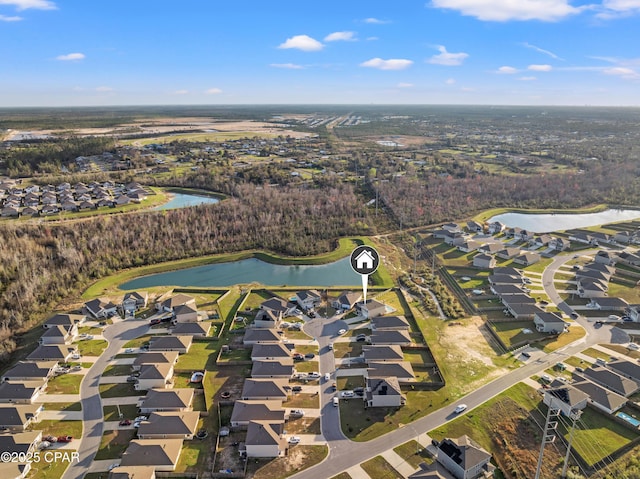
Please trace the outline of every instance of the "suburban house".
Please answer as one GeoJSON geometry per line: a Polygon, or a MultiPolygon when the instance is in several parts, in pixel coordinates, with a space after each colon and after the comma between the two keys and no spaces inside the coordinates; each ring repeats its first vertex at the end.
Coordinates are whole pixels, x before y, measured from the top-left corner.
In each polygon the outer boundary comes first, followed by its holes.
{"type": "Polygon", "coordinates": [[[632,380],[636,382],[636,383],[640,383],[640,367],[637,363],[621,359],[618,359],[614,361],[610,361],[605,365],[609,368],[622,376],[632,380]]]}
{"type": "Polygon", "coordinates": [[[499,296],[512,295],[516,294],[519,295],[524,294],[524,292],[520,285],[512,284],[495,284],[490,286],[490,289],[492,293],[499,296]]]}
{"type": "Polygon", "coordinates": [[[196,307],[195,299],[188,295],[180,293],[180,294],[173,295],[157,303],[156,304],[156,309],[159,311],[174,313],[174,309],[179,306],[186,305],[190,305],[196,307]]]}
{"type": "Polygon", "coordinates": [[[406,399],[403,395],[397,377],[370,377],[366,379],[365,400],[368,407],[398,407],[405,404],[406,399]]]}
{"type": "Polygon", "coordinates": [[[594,258],[594,262],[608,265],[612,265],[616,263],[616,258],[615,254],[604,250],[600,250],[595,256],[594,258]]]}
{"type": "Polygon", "coordinates": [[[298,305],[305,310],[311,309],[317,306],[321,301],[321,294],[316,290],[308,290],[306,291],[301,291],[296,293],[295,297],[298,305]]]}
{"type": "Polygon", "coordinates": [[[574,233],[573,233],[569,236],[569,240],[572,241],[578,242],[583,244],[596,245],[597,245],[597,240],[596,240],[589,234],[588,234],[581,232],[576,232],[574,233]]]}
{"type": "Polygon", "coordinates": [[[500,298],[502,303],[506,306],[517,304],[536,304],[536,299],[526,294],[522,293],[523,294],[516,294],[506,295],[500,298]]]}
{"type": "Polygon", "coordinates": [[[252,346],[251,359],[253,361],[262,361],[278,359],[285,359],[291,357],[291,351],[284,343],[259,343],[252,346]]]}
{"type": "Polygon", "coordinates": [[[194,303],[188,303],[179,305],[173,308],[174,321],[178,323],[184,323],[195,322],[199,321],[199,317],[197,308],[194,303]]]}
{"type": "Polygon", "coordinates": [[[549,247],[556,251],[564,251],[570,248],[570,241],[562,238],[555,237],[549,242],[549,247]]]}
{"type": "Polygon", "coordinates": [[[519,248],[511,247],[507,247],[497,252],[496,255],[499,258],[507,260],[510,259],[514,258],[519,255],[521,250],[519,248]]]}
{"type": "Polygon", "coordinates": [[[281,342],[282,339],[277,329],[248,328],[245,332],[243,340],[243,344],[248,345],[253,345],[259,343],[276,343],[281,342]]]}
{"type": "Polygon", "coordinates": [[[517,277],[521,279],[523,278],[523,275],[522,270],[514,267],[497,267],[493,269],[493,274],[498,275],[505,275],[510,276],[517,277]]]}
{"type": "Polygon", "coordinates": [[[148,298],[148,293],[144,291],[140,292],[130,292],[125,294],[122,303],[122,309],[126,317],[128,315],[133,316],[139,309],[147,308],[148,298]]]}
{"type": "Polygon", "coordinates": [[[587,307],[596,309],[604,311],[608,311],[625,312],[629,307],[629,303],[622,298],[612,297],[603,297],[599,298],[594,298],[588,303],[587,307]]]}
{"type": "Polygon", "coordinates": [[[144,364],[140,367],[138,381],[135,385],[135,390],[146,390],[154,388],[158,389],[170,387],[173,385],[172,379],[174,370],[173,365],[166,363],[161,363],[159,364],[144,364]]]}
{"type": "Polygon", "coordinates": [[[443,229],[450,232],[462,232],[462,228],[459,224],[451,222],[452,223],[447,223],[442,225],[442,229],[443,229]]]}
{"type": "Polygon", "coordinates": [[[490,463],[491,455],[466,435],[455,439],[446,438],[438,443],[436,460],[457,479],[472,479],[488,477],[492,477],[494,468],[490,463]]]}
{"type": "Polygon", "coordinates": [[[591,262],[584,265],[583,270],[593,270],[601,272],[609,276],[609,277],[613,275],[616,270],[615,266],[602,263],[591,262]]]}
{"type": "Polygon", "coordinates": [[[479,268],[489,269],[495,267],[496,263],[496,259],[492,256],[488,254],[482,253],[478,253],[480,254],[475,255],[473,259],[473,266],[479,268]]]}
{"type": "Polygon", "coordinates": [[[569,326],[557,313],[540,311],[534,314],[534,323],[537,331],[545,333],[560,334],[566,331],[569,326]]]}
{"type": "Polygon", "coordinates": [[[360,302],[356,304],[356,308],[362,317],[371,319],[377,316],[381,316],[387,312],[385,304],[378,301],[374,299],[369,299],[364,302],[360,302]]]}
{"type": "Polygon", "coordinates": [[[523,284],[523,280],[521,276],[510,275],[508,274],[496,274],[494,268],[494,274],[488,276],[488,280],[491,285],[498,284],[508,284],[521,285],[523,284]]]}
{"type": "Polygon", "coordinates": [[[627,264],[635,266],[640,266],[640,256],[636,254],[628,253],[623,251],[618,253],[617,258],[618,256],[618,261],[624,264],[627,264]]]}
{"type": "Polygon", "coordinates": [[[588,400],[588,395],[582,391],[568,384],[556,380],[550,384],[550,388],[545,390],[543,400],[545,405],[558,408],[565,416],[574,417],[578,411],[586,408],[588,400]]]}
{"type": "Polygon", "coordinates": [[[9,381],[18,382],[22,381],[45,380],[54,375],[54,369],[58,366],[58,361],[20,361],[5,373],[2,377],[2,381],[9,381]]]}
{"type": "Polygon", "coordinates": [[[294,375],[295,370],[292,358],[285,358],[287,359],[274,360],[254,361],[251,372],[251,378],[290,378],[294,375]]]}
{"type": "Polygon", "coordinates": [[[153,466],[156,472],[161,471],[174,471],[178,462],[182,448],[183,440],[179,439],[134,439],[122,455],[120,462],[120,466],[153,466]]]}
{"type": "Polygon", "coordinates": [[[514,263],[526,266],[539,262],[541,258],[540,254],[532,252],[525,252],[521,254],[513,259],[514,263]]]}
{"type": "Polygon", "coordinates": [[[0,403],[30,404],[37,400],[38,396],[46,389],[47,381],[45,380],[34,380],[15,383],[7,381],[0,383],[0,403]]]}
{"type": "MultiPolygon", "coordinates": [[[[0,450],[4,453],[15,454],[19,460],[20,456],[33,458],[38,444],[42,441],[42,431],[35,430],[13,433],[0,433],[0,450]]],[[[5,474],[9,472],[17,473],[14,477],[3,475],[5,479],[16,477],[20,477],[21,473],[23,478],[29,470],[30,462],[11,462],[10,458],[1,463],[4,467],[0,470],[5,474]]]]}
{"type": "Polygon", "coordinates": [[[579,297],[584,298],[598,298],[607,296],[607,291],[608,287],[601,282],[590,278],[582,278],[577,280],[577,290],[579,297]]]}
{"type": "Polygon", "coordinates": [[[381,330],[372,331],[370,338],[372,345],[408,345],[412,343],[412,340],[408,331],[409,330],[400,330],[385,329],[381,330]]]}
{"type": "Polygon", "coordinates": [[[28,355],[26,359],[30,361],[51,361],[66,362],[75,355],[78,354],[74,345],[39,345],[32,353],[28,355]]]}
{"type": "Polygon", "coordinates": [[[348,310],[352,308],[359,302],[362,300],[362,294],[358,292],[343,292],[337,299],[332,302],[332,306],[337,309],[348,310]]]}
{"type": "Polygon", "coordinates": [[[378,346],[374,345],[372,346],[365,346],[362,348],[363,352],[362,356],[366,363],[373,362],[397,362],[404,361],[404,355],[400,345],[382,345],[378,346]]]}
{"type": "Polygon", "coordinates": [[[636,243],[638,240],[638,238],[636,234],[632,232],[628,231],[618,231],[614,236],[614,240],[619,243],[626,244],[636,243]]]}
{"type": "Polygon", "coordinates": [[[282,402],[278,400],[270,400],[266,401],[256,400],[238,400],[235,401],[231,417],[231,426],[237,428],[246,428],[251,420],[285,421],[285,411],[282,406],[282,402]]]}
{"type": "Polygon", "coordinates": [[[509,304],[506,308],[509,314],[513,316],[515,319],[520,320],[533,319],[536,313],[545,312],[534,304],[524,304],[518,303],[516,304],[509,304]]]}
{"type": "Polygon", "coordinates": [[[574,373],[572,386],[588,395],[588,402],[597,408],[609,414],[613,414],[626,405],[627,401],[625,397],[607,389],[597,384],[587,380],[574,373]]]}
{"type": "Polygon", "coordinates": [[[296,304],[287,301],[281,298],[277,297],[273,297],[261,303],[260,309],[266,311],[272,311],[282,317],[292,316],[294,311],[297,307],[296,304]]]}
{"type": "Polygon", "coordinates": [[[484,230],[484,226],[480,223],[473,220],[469,220],[471,221],[467,221],[466,227],[468,232],[475,233],[482,233],[484,230]]]}
{"type": "Polygon", "coordinates": [[[287,387],[288,389],[288,379],[284,379],[280,378],[276,379],[252,378],[247,378],[244,382],[243,389],[241,395],[241,399],[248,400],[276,400],[285,401],[288,396],[287,387]]]}
{"type": "Polygon", "coordinates": [[[45,329],[51,328],[59,325],[63,326],[80,325],[85,322],[87,316],[80,314],[56,314],[47,320],[43,325],[45,329]]]}
{"type": "Polygon", "coordinates": [[[547,234],[543,234],[533,238],[530,242],[531,246],[536,248],[540,248],[549,246],[553,238],[549,235],[547,234]]]}
{"type": "Polygon", "coordinates": [[[371,327],[372,331],[387,330],[408,330],[410,325],[404,316],[379,316],[371,319],[371,327]]]}
{"type": "Polygon", "coordinates": [[[253,324],[252,323],[253,328],[268,329],[277,329],[282,319],[282,313],[271,310],[259,310],[256,315],[253,324]]]}
{"type": "Polygon", "coordinates": [[[186,388],[181,389],[153,389],[149,390],[144,398],[139,405],[140,412],[144,414],[160,411],[188,411],[192,409],[193,398],[195,393],[194,389],[186,388]]]}
{"type": "Polygon", "coordinates": [[[599,281],[604,284],[608,283],[610,279],[611,275],[604,272],[599,271],[590,269],[582,269],[576,273],[576,279],[580,280],[581,279],[591,279],[599,281]]]}
{"type": "Polygon", "coordinates": [[[86,302],[84,306],[87,311],[96,319],[100,319],[108,317],[117,313],[117,305],[105,299],[97,298],[90,301],[86,302]]]}
{"type": "Polygon", "coordinates": [[[47,328],[43,335],[39,338],[39,344],[45,345],[62,344],[68,344],[75,340],[78,334],[78,329],[76,324],[64,326],[60,325],[47,328]]]}
{"type": "Polygon", "coordinates": [[[490,242],[492,243],[486,243],[482,245],[479,249],[479,251],[484,253],[493,255],[504,248],[504,245],[501,243],[496,243],[490,242]]]}
{"type": "Polygon", "coordinates": [[[481,245],[481,243],[474,240],[470,240],[466,241],[461,244],[457,245],[457,249],[462,252],[466,253],[470,253],[479,249],[481,245]]]}
{"type": "Polygon", "coordinates": [[[170,351],[162,352],[148,352],[137,355],[132,364],[133,371],[139,371],[143,365],[150,364],[168,364],[173,366],[178,362],[179,353],[175,351],[170,351]]]}
{"type": "Polygon", "coordinates": [[[379,362],[373,361],[368,364],[367,373],[367,377],[396,377],[400,383],[415,382],[415,377],[411,363],[406,361],[394,362],[379,362]]]}
{"type": "Polygon", "coordinates": [[[623,396],[628,397],[640,389],[640,384],[626,377],[622,376],[616,372],[606,367],[599,365],[594,365],[584,370],[583,377],[612,391],[623,396]]]}
{"type": "Polygon", "coordinates": [[[285,455],[287,444],[284,435],[284,421],[274,420],[263,420],[257,419],[249,421],[245,442],[246,453],[247,457],[278,457],[285,455]]]}
{"type": "Polygon", "coordinates": [[[187,335],[195,337],[207,337],[211,329],[211,322],[200,322],[196,323],[192,322],[182,322],[175,325],[171,331],[172,334],[180,336],[181,335],[187,335]]]}
{"type": "Polygon", "coordinates": [[[502,232],[504,230],[505,226],[504,224],[498,221],[494,221],[489,224],[488,229],[488,233],[494,235],[492,234],[497,234],[502,232]]]}
{"type": "Polygon", "coordinates": [[[142,421],[137,431],[137,435],[139,439],[175,439],[192,440],[197,430],[200,414],[198,411],[184,411],[182,412],[155,412],[151,413],[147,421],[142,421]]]}
{"type": "Polygon", "coordinates": [[[190,348],[193,341],[193,337],[188,335],[182,335],[176,336],[154,336],[150,338],[148,350],[150,351],[176,351],[181,354],[186,354],[190,348]]]}
{"type": "Polygon", "coordinates": [[[25,431],[31,423],[38,421],[38,416],[42,410],[42,406],[37,404],[3,404],[0,405],[0,429],[9,431],[13,433],[25,431]]]}

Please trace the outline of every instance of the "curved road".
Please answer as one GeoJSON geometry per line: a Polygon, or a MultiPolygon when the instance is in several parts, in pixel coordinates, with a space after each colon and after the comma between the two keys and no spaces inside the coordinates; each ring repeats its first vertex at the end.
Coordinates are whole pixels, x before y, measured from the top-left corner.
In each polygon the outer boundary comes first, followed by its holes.
{"type": "MultiPolygon", "coordinates": [[[[493,381],[465,396],[462,400],[443,405],[435,405],[444,407],[405,426],[373,440],[361,443],[348,440],[341,434],[337,410],[325,399],[326,393],[323,388],[323,402],[322,429],[330,449],[329,454],[322,463],[291,476],[296,479],[323,479],[334,476],[351,467],[362,463],[390,449],[400,445],[444,424],[458,416],[452,412],[456,405],[462,402],[468,405],[469,410],[478,406],[517,383],[558,363],[592,345],[610,340],[610,328],[605,326],[597,329],[583,318],[577,321],[585,328],[587,335],[579,340],[528,364],[493,381]],[[324,412],[330,413],[325,418],[324,412]]],[[[573,255],[562,255],[555,258],[543,275],[543,284],[552,301],[558,305],[561,310],[569,314],[574,310],[560,298],[554,287],[553,277],[560,266],[571,259],[573,255]]],[[[326,335],[333,335],[344,323],[336,322],[322,324],[322,320],[313,320],[319,322],[304,329],[311,334],[315,333],[315,337],[321,345],[321,373],[327,372],[324,357],[331,352],[322,347],[330,342],[326,335]]]]}
{"type": "Polygon", "coordinates": [[[149,328],[148,320],[142,319],[127,319],[115,323],[104,328],[103,336],[110,343],[105,351],[87,372],[81,384],[80,393],[83,415],[83,433],[78,451],[79,455],[79,462],[73,462],[67,469],[61,479],[82,479],[89,469],[92,461],[99,448],[103,432],[103,410],[98,385],[101,376],[113,356],[118,353],[126,342],[147,333],[149,328]]]}

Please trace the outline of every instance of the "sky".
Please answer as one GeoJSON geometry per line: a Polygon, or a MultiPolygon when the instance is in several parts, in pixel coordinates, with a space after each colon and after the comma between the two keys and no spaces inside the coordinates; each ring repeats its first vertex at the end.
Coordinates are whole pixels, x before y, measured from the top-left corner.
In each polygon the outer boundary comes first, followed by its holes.
{"type": "Polygon", "coordinates": [[[299,0],[181,0],[0,0],[0,107],[203,104],[447,104],[640,106],[640,0],[399,0],[325,0],[318,2],[299,0]]]}

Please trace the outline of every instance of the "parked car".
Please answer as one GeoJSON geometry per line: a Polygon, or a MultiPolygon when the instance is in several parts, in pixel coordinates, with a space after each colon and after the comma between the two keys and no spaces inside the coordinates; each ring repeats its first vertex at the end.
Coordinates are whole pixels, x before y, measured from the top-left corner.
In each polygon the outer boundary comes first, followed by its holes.
{"type": "Polygon", "coordinates": [[[340,329],[337,334],[340,335],[345,334],[347,330],[345,329],[340,329]]]}
{"type": "Polygon", "coordinates": [[[325,381],[329,381],[331,377],[330,373],[325,373],[324,377],[325,381]]]}
{"type": "Polygon", "coordinates": [[[53,443],[57,442],[57,436],[47,435],[42,438],[43,441],[46,441],[50,443],[53,443]]]}
{"type": "Polygon", "coordinates": [[[310,378],[318,379],[322,376],[317,372],[311,372],[307,374],[307,377],[310,378]]]}
{"type": "Polygon", "coordinates": [[[66,436],[58,436],[57,438],[57,442],[64,443],[68,443],[72,441],[73,439],[73,437],[68,435],[66,436]]]}
{"type": "Polygon", "coordinates": [[[154,319],[150,321],[150,324],[151,326],[156,325],[161,323],[161,320],[159,319],[154,319]]]}
{"type": "Polygon", "coordinates": [[[314,358],[315,356],[315,354],[311,353],[307,353],[309,354],[305,354],[304,357],[305,360],[310,360],[314,358]]]}
{"type": "Polygon", "coordinates": [[[608,316],[608,319],[614,321],[620,321],[622,318],[620,316],[612,314],[608,316]]]}
{"type": "Polygon", "coordinates": [[[131,420],[125,419],[124,419],[119,422],[120,427],[121,426],[128,426],[132,424],[131,420]]]}
{"type": "Polygon", "coordinates": [[[522,352],[521,354],[524,358],[528,359],[532,356],[527,352],[522,352]]]}
{"type": "Polygon", "coordinates": [[[288,439],[288,443],[292,445],[299,444],[301,440],[302,439],[298,436],[292,436],[288,439]]]}
{"type": "Polygon", "coordinates": [[[355,396],[355,395],[354,391],[341,391],[340,396],[340,397],[345,398],[351,398],[355,396]]]}
{"type": "Polygon", "coordinates": [[[300,386],[293,386],[292,389],[293,392],[300,392],[302,391],[302,387],[300,386]]]}
{"type": "Polygon", "coordinates": [[[292,409],[290,412],[289,416],[295,418],[299,418],[304,416],[305,414],[304,410],[300,409],[292,409]]]}
{"type": "Polygon", "coordinates": [[[339,401],[338,397],[333,397],[332,402],[334,407],[340,406],[339,405],[339,401]]]}
{"type": "Polygon", "coordinates": [[[333,350],[334,348],[333,343],[329,343],[327,347],[329,351],[330,350],[333,350]]]}
{"type": "Polygon", "coordinates": [[[139,380],[137,378],[133,376],[130,376],[126,378],[127,383],[135,383],[139,380]]]}
{"type": "Polygon", "coordinates": [[[336,391],[337,390],[337,386],[335,382],[333,382],[331,386],[332,391],[336,391]]]}
{"type": "Polygon", "coordinates": [[[360,396],[364,396],[364,392],[365,392],[363,387],[355,387],[353,391],[356,395],[360,396]]]}
{"type": "Polygon", "coordinates": [[[110,465],[109,464],[108,470],[110,471],[120,466],[120,463],[114,463],[110,465]]]}
{"type": "Polygon", "coordinates": [[[296,360],[304,360],[304,355],[300,353],[294,353],[293,355],[293,359],[296,360]]]}

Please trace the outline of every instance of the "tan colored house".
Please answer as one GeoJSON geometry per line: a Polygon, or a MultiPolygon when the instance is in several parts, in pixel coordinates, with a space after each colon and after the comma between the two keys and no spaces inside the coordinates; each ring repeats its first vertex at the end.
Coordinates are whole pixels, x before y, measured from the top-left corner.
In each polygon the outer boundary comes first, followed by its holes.
{"type": "Polygon", "coordinates": [[[146,390],[154,388],[159,389],[172,387],[173,383],[172,379],[174,371],[173,365],[166,363],[162,363],[158,364],[146,364],[142,365],[139,372],[138,381],[135,385],[135,390],[146,390]]]}
{"type": "Polygon", "coordinates": [[[270,400],[266,401],[260,400],[239,400],[235,402],[231,417],[231,426],[238,428],[246,428],[251,420],[285,421],[285,411],[282,406],[282,401],[276,400],[270,400]]]}

